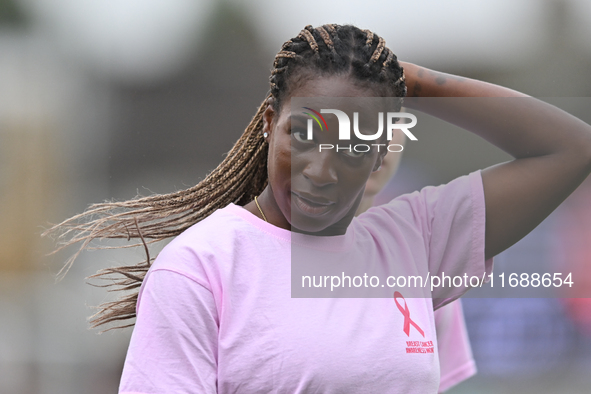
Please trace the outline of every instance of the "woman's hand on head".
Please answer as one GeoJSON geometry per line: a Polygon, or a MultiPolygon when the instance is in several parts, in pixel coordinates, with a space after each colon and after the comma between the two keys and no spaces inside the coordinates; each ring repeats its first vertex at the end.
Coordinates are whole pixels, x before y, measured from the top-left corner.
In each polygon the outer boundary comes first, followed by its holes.
{"type": "Polygon", "coordinates": [[[482,81],[460,77],[427,69],[413,64],[400,62],[405,71],[408,93],[404,103],[405,107],[418,110],[473,132],[512,156],[514,160],[487,168],[482,173],[486,207],[486,257],[492,257],[512,245],[528,233],[552,212],[588,175],[591,170],[591,127],[573,116],[555,107],[517,91],[482,81]],[[419,97],[440,97],[442,100],[420,100],[419,97]],[[446,101],[445,97],[455,98],[446,101]]]}

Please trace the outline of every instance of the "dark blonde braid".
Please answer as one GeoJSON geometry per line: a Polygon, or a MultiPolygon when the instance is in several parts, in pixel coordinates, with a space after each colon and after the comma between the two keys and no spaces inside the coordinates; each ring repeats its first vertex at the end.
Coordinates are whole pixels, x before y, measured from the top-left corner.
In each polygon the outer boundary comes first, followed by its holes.
{"type": "MultiPolygon", "coordinates": [[[[158,242],[177,235],[208,216],[216,210],[233,203],[244,205],[262,192],[267,184],[267,163],[268,147],[262,135],[263,122],[262,117],[270,94],[263,102],[243,134],[219,166],[215,169],[202,181],[194,187],[168,194],[162,194],[138,198],[122,202],[108,202],[91,205],[85,212],[68,219],[44,232],[43,236],[57,233],[61,245],[54,253],[73,244],[82,243],[76,253],[68,259],[58,276],[65,275],[82,250],[89,249],[90,242],[95,239],[137,239],[141,242],[121,247],[145,246],[147,258],[139,264],[105,269],[90,277],[109,280],[109,284],[96,286],[103,287],[112,287],[111,291],[135,289],[139,287],[153,260],[149,255],[147,244],[158,242]]],[[[119,320],[126,320],[134,317],[138,291],[114,301],[101,305],[98,312],[90,318],[92,327],[119,320]]]]}
{"type": "MultiPolygon", "coordinates": [[[[103,303],[91,320],[92,327],[134,318],[139,288],[153,260],[149,252],[148,245],[177,235],[230,203],[246,205],[264,190],[268,182],[267,167],[268,145],[262,135],[263,115],[270,97],[274,97],[273,104],[277,114],[281,107],[282,100],[289,95],[292,82],[303,72],[312,72],[319,76],[341,74],[366,82],[387,97],[404,97],[406,93],[403,72],[394,54],[386,47],[383,39],[372,32],[348,25],[344,26],[332,24],[315,28],[307,25],[296,37],[285,42],[275,57],[270,78],[270,91],[241,137],[219,166],[194,187],[172,193],[141,197],[121,202],[108,202],[91,205],[86,211],[50,228],[42,235],[57,234],[60,245],[56,252],[73,244],[81,244],[75,254],[68,259],[58,276],[65,275],[79,254],[95,239],[135,239],[139,241],[122,247],[144,246],[146,259],[138,264],[105,269],[90,277],[108,280],[108,284],[98,286],[111,287],[110,291],[134,291],[113,302],[103,303]]],[[[128,327],[132,324],[113,328],[128,327]]]]}

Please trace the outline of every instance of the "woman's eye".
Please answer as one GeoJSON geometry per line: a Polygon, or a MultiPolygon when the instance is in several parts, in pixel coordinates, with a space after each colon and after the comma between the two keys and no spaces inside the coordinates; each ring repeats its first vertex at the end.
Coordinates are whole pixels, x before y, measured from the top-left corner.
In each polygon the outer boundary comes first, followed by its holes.
{"type": "Polygon", "coordinates": [[[314,143],[314,141],[312,140],[308,140],[307,137],[307,133],[303,130],[299,130],[297,129],[292,131],[292,135],[293,137],[297,142],[309,144],[307,143],[314,143]]]}

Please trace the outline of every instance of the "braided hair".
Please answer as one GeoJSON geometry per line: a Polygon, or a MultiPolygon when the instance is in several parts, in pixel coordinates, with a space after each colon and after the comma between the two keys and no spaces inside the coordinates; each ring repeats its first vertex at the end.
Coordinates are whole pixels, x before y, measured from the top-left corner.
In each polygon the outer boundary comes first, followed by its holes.
{"type": "MultiPolygon", "coordinates": [[[[148,245],[176,236],[191,226],[231,203],[244,206],[262,193],[268,182],[267,167],[268,145],[262,134],[263,124],[263,114],[272,96],[275,112],[279,113],[283,101],[297,85],[307,78],[332,75],[346,75],[358,82],[367,84],[384,97],[405,97],[406,91],[403,70],[392,51],[386,47],[384,39],[372,32],[349,25],[329,24],[314,28],[308,24],[296,37],[285,42],[275,57],[270,78],[270,92],[260,106],[247,128],[220,165],[194,187],[172,193],[138,197],[124,202],[106,202],[91,205],[86,211],[50,228],[43,235],[57,233],[61,244],[55,252],[74,244],[81,244],[76,253],[68,259],[58,276],[64,276],[79,254],[88,247],[93,239],[137,239],[136,243],[122,247],[144,246],[146,259],[138,264],[104,269],[89,278],[108,279],[108,284],[94,286],[109,287],[111,291],[123,290],[125,294],[117,300],[99,305],[97,313],[90,318],[91,327],[135,318],[139,288],[154,258],[150,256],[148,245]]],[[[130,327],[133,323],[110,328],[130,327]]]]}

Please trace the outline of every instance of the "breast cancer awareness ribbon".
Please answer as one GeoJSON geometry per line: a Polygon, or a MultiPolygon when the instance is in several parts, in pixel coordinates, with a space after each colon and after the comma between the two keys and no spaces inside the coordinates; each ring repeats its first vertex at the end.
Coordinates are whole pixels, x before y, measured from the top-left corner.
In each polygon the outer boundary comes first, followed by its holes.
{"type": "Polygon", "coordinates": [[[403,330],[406,335],[410,337],[410,325],[413,325],[422,336],[425,337],[423,330],[410,318],[410,312],[407,305],[406,301],[400,292],[396,291],[394,294],[394,300],[398,308],[404,317],[404,321],[403,330]],[[398,302],[398,298],[404,299],[404,309],[398,302]]]}

